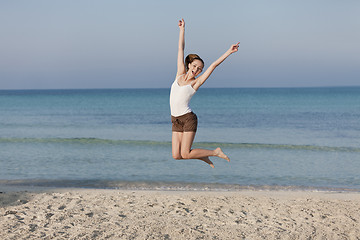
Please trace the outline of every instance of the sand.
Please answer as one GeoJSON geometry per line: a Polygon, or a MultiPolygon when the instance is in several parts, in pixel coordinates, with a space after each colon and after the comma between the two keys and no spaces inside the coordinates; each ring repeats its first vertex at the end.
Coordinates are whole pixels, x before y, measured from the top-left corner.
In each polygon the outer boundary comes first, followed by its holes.
{"type": "Polygon", "coordinates": [[[360,239],[360,193],[348,193],[297,191],[239,191],[235,192],[155,191],[134,191],[90,189],[55,189],[43,192],[0,192],[0,239],[233,239],[360,239]]]}

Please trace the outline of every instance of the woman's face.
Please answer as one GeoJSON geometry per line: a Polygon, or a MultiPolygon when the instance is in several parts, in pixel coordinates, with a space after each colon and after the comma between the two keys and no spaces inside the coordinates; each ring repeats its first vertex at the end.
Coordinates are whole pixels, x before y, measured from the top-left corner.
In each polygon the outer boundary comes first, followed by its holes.
{"type": "Polygon", "coordinates": [[[189,67],[189,68],[188,72],[194,76],[195,77],[201,73],[203,69],[204,65],[203,64],[200,60],[196,59],[194,60],[190,63],[188,67],[189,67]]]}

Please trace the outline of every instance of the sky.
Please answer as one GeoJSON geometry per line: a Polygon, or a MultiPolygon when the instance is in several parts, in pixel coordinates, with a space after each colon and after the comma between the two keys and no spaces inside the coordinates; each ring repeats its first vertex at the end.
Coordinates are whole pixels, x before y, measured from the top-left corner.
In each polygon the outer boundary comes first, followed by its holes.
{"type": "Polygon", "coordinates": [[[185,54],[196,53],[205,60],[205,68],[219,57],[234,43],[241,41],[239,51],[233,54],[220,65],[206,82],[205,87],[311,87],[334,86],[360,86],[360,0],[304,0],[300,1],[278,0],[269,1],[221,0],[174,1],[168,0],[151,1],[139,0],[128,1],[110,0],[63,0],[59,1],[39,0],[0,0],[0,89],[51,89],[106,88],[169,88],[175,77],[179,29],[177,24],[179,19],[184,18],[186,23],[185,46],[185,54]]]}

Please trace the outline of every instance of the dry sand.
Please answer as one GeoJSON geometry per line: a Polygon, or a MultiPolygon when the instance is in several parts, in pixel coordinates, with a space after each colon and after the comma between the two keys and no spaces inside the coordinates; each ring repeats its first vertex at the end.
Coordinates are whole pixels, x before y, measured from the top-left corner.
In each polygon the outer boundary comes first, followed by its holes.
{"type": "Polygon", "coordinates": [[[206,192],[178,191],[133,191],[89,189],[56,189],[51,191],[41,192],[0,192],[0,239],[232,239],[360,239],[360,193],[354,193],[271,191],[206,192]]]}

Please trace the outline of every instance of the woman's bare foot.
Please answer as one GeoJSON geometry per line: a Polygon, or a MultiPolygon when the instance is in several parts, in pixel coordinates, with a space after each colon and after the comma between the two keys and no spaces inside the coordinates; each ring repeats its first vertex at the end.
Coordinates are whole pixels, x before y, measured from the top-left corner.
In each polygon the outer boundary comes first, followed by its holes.
{"type": "Polygon", "coordinates": [[[213,162],[208,158],[210,157],[205,157],[201,158],[198,158],[208,164],[213,168],[214,168],[213,162]]]}
{"type": "Polygon", "coordinates": [[[230,161],[230,160],[228,156],[224,154],[222,150],[220,149],[222,148],[218,148],[214,150],[215,154],[215,156],[222,158],[228,161],[229,163],[230,161]]]}

